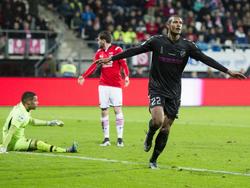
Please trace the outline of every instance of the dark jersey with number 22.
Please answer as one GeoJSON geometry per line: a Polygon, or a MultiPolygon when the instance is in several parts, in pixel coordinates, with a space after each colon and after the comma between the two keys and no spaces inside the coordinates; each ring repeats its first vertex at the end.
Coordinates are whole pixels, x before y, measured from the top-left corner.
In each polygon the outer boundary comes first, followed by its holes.
{"type": "Polygon", "coordinates": [[[173,42],[167,36],[161,35],[157,35],[152,37],[140,45],[126,50],[112,57],[111,60],[116,60],[125,58],[133,56],[142,53],[152,51],[152,61],[150,70],[149,81],[149,95],[158,94],[166,97],[172,99],[176,98],[180,100],[181,92],[181,76],[189,58],[190,57],[194,59],[198,60],[204,63],[209,66],[226,73],[229,70],[217,62],[213,59],[202,53],[200,49],[192,42],[180,37],[177,41],[173,42]]]}

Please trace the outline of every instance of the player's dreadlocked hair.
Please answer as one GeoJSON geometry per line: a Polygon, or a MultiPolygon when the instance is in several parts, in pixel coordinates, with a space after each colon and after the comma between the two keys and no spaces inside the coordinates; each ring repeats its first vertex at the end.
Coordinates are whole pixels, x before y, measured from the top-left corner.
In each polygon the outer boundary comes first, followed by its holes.
{"type": "Polygon", "coordinates": [[[33,99],[35,95],[36,96],[37,95],[33,92],[27,91],[23,93],[21,100],[24,105],[27,101],[28,101],[33,99]]]}
{"type": "Polygon", "coordinates": [[[111,43],[112,41],[112,36],[110,32],[106,31],[103,31],[99,33],[99,38],[106,41],[107,43],[111,43]]]}

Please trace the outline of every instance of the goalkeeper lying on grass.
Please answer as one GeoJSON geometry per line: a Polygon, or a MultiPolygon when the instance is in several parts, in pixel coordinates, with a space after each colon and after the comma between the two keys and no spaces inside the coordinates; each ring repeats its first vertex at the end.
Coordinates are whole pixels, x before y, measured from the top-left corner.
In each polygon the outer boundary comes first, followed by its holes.
{"type": "Polygon", "coordinates": [[[21,102],[14,107],[7,118],[5,123],[3,127],[3,141],[1,146],[0,144],[0,153],[5,153],[8,151],[30,151],[37,150],[49,152],[60,152],[58,153],[66,152],[70,152],[72,153],[77,152],[77,144],[74,142],[72,146],[68,148],[63,148],[51,145],[39,140],[27,139],[24,134],[25,127],[29,124],[33,125],[50,126],[63,126],[64,124],[62,121],[58,120],[47,121],[35,119],[31,117],[30,110],[35,110],[38,104],[38,98],[35,93],[31,92],[25,92],[22,96],[21,102]]]}

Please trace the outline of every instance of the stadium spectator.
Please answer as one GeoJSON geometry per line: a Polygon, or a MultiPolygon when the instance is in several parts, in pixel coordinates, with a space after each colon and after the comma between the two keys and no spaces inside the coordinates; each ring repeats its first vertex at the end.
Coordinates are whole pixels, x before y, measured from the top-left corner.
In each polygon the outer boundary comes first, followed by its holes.
{"type": "Polygon", "coordinates": [[[236,30],[235,35],[236,39],[236,43],[239,44],[247,44],[248,42],[247,36],[244,31],[242,26],[239,26],[236,30]]]}
{"type": "Polygon", "coordinates": [[[211,67],[208,67],[207,70],[206,75],[207,73],[206,78],[216,78],[217,77],[213,71],[211,67]]]}
{"type": "Polygon", "coordinates": [[[188,27],[186,35],[186,38],[191,41],[196,42],[198,38],[198,37],[194,31],[194,28],[190,26],[191,27],[188,27]]]}
{"type": "Polygon", "coordinates": [[[30,111],[35,110],[38,105],[38,98],[36,94],[32,92],[26,91],[28,92],[24,92],[21,98],[21,102],[15,106],[9,114],[7,118],[3,127],[3,132],[2,145],[0,145],[0,153],[5,153],[8,151],[29,151],[38,150],[48,152],[56,152],[60,153],[65,152],[70,152],[72,153],[77,152],[77,146],[74,142],[73,145],[67,149],[48,144],[42,141],[33,139],[27,139],[24,134],[25,129],[28,124],[39,126],[58,126],[62,127],[64,124],[61,120],[56,120],[48,121],[36,119],[31,117],[30,111]]]}
{"type": "Polygon", "coordinates": [[[121,25],[117,25],[117,26],[113,33],[113,37],[114,41],[118,41],[119,42],[123,41],[123,36],[124,32],[122,30],[122,26],[121,25]]]}
{"type": "MultiPolygon", "coordinates": [[[[110,143],[109,128],[109,113],[108,108],[113,105],[116,117],[117,141],[117,146],[122,147],[124,146],[123,139],[124,118],[121,106],[122,106],[122,88],[121,90],[122,84],[121,85],[122,79],[120,71],[122,67],[125,77],[125,87],[129,86],[129,70],[126,63],[126,60],[120,60],[118,61],[114,61],[101,67],[101,76],[98,89],[99,91],[99,100],[101,111],[101,123],[104,135],[104,139],[101,146],[107,146],[111,145],[110,143]]],[[[108,57],[117,54],[123,51],[120,47],[111,44],[112,34],[106,31],[101,31],[98,36],[98,44],[100,48],[95,55],[94,61],[99,59],[103,57],[108,57]]],[[[93,73],[97,68],[97,64],[96,66],[95,61],[86,71],[85,73],[78,77],[78,82],[81,86],[85,81],[85,79],[93,73]]]]}
{"type": "Polygon", "coordinates": [[[196,71],[192,71],[191,74],[191,78],[198,78],[198,72],[196,71]]]}
{"type": "MultiPolygon", "coordinates": [[[[95,41],[97,37],[98,37],[98,33],[99,33],[101,29],[101,25],[99,17],[96,17],[92,26],[91,25],[87,26],[86,25],[85,32],[85,40],[95,41]]],[[[98,46],[95,42],[93,43],[88,43],[88,46],[95,50],[99,49],[98,48],[98,46]]]]}
{"type": "Polygon", "coordinates": [[[147,23],[146,24],[146,29],[147,33],[151,35],[151,36],[157,34],[159,30],[159,25],[156,23],[154,18],[153,18],[147,23]]]}
{"type": "Polygon", "coordinates": [[[197,40],[196,44],[199,48],[200,49],[203,51],[207,51],[208,49],[208,45],[205,41],[204,43],[204,35],[200,34],[198,37],[198,42],[197,40]]]}
{"type": "Polygon", "coordinates": [[[29,14],[30,12],[31,16],[36,17],[38,17],[39,13],[39,7],[38,9],[39,1],[40,0],[27,0],[29,5],[29,14]]]}
{"type": "Polygon", "coordinates": [[[149,129],[144,144],[144,149],[147,153],[151,149],[153,137],[157,130],[160,129],[156,139],[153,153],[149,161],[149,167],[152,169],[157,169],[157,159],[164,149],[166,145],[170,131],[170,128],[177,116],[180,104],[181,90],[181,77],[189,57],[193,58],[206,64],[216,69],[226,73],[232,77],[242,79],[246,78],[244,75],[238,72],[232,72],[211,58],[207,56],[198,49],[194,43],[184,39],[180,36],[182,29],[182,18],[178,16],[171,16],[167,23],[168,31],[167,36],[159,35],[154,36],[145,42],[138,46],[130,48],[121,53],[108,58],[103,58],[96,61],[96,64],[100,64],[107,65],[111,62],[143,53],[152,51],[152,60],[150,72],[149,83],[150,110],[152,119],[149,122],[149,129]]]}
{"type": "Polygon", "coordinates": [[[72,19],[74,15],[74,11],[70,5],[69,1],[67,0],[63,0],[62,4],[58,7],[58,12],[62,15],[65,22],[70,29],[71,26],[71,19],[72,19]]]}
{"type": "Polygon", "coordinates": [[[144,29],[139,27],[137,30],[136,35],[136,41],[141,42],[142,42],[148,39],[149,38],[147,32],[146,34],[145,30],[142,30],[144,29]]]}
{"type": "Polygon", "coordinates": [[[42,66],[43,73],[43,77],[56,77],[57,75],[57,65],[55,60],[53,54],[49,54],[46,59],[42,66]]]}
{"type": "Polygon", "coordinates": [[[136,42],[136,34],[133,30],[132,27],[129,27],[128,30],[123,33],[123,42],[126,44],[130,45],[136,42]]]}
{"type": "Polygon", "coordinates": [[[62,77],[65,77],[72,78],[76,76],[77,69],[75,64],[73,63],[73,59],[71,59],[69,58],[65,64],[64,62],[61,66],[60,72],[62,77]]]}
{"type": "Polygon", "coordinates": [[[93,21],[94,20],[96,16],[89,5],[85,5],[85,8],[81,15],[81,17],[83,21],[84,26],[88,24],[87,23],[90,21],[93,21]]]}
{"type": "Polygon", "coordinates": [[[76,34],[77,37],[80,37],[82,32],[83,22],[81,18],[81,16],[79,12],[76,12],[74,16],[71,21],[71,29],[73,29],[76,34]]]}
{"type": "MultiPolygon", "coordinates": [[[[0,31],[0,53],[1,55],[4,54],[4,49],[6,45],[6,39],[3,33],[0,31]]],[[[0,25],[0,29],[1,31],[1,27],[0,25]]]]}

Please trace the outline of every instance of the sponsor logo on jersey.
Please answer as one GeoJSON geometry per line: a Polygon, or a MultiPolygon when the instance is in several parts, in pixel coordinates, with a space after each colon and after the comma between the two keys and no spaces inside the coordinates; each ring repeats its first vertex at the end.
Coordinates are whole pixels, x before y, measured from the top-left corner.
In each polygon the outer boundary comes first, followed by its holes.
{"type": "Polygon", "coordinates": [[[169,57],[159,56],[159,61],[162,62],[172,64],[182,64],[183,63],[182,59],[180,59],[169,57]]]}

